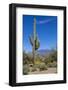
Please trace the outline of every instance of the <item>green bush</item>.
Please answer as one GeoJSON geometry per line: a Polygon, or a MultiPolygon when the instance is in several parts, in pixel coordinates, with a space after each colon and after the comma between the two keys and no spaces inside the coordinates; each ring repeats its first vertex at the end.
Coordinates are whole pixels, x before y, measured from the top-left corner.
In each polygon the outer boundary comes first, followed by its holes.
{"type": "Polygon", "coordinates": [[[36,64],[35,63],[34,68],[39,68],[40,64],[36,64]]]}
{"type": "Polygon", "coordinates": [[[47,70],[47,65],[45,63],[41,63],[39,66],[40,71],[45,70],[47,70]]]}
{"type": "Polygon", "coordinates": [[[57,62],[52,62],[54,63],[48,63],[47,67],[48,66],[49,67],[57,67],[57,62]]]}
{"type": "Polygon", "coordinates": [[[36,71],[36,69],[37,68],[33,67],[32,72],[36,71]]]}
{"type": "Polygon", "coordinates": [[[54,61],[52,66],[55,67],[57,67],[57,62],[54,61]]]}
{"type": "Polygon", "coordinates": [[[52,67],[52,63],[48,63],[47,65],[48,67],[52,67]]]}
{"type": "Polygon", "coordinates": [[[23,74],[26,75],[28,74],[29,70],[29,66],[30,65],[27,64],[23,65],[23,74]]]}

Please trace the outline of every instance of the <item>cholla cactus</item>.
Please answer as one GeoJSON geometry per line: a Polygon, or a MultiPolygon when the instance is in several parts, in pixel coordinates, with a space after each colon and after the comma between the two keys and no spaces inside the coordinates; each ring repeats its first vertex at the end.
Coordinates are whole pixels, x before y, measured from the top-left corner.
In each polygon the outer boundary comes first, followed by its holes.
{"type": "Polygon", "coordinates": [[[32,46],[33,52],[33,61],[35,58],[35,51],[40,47],[40,43],[38,39],[38,37],[36,31],[36,19],[34,17],[34,27],[33,36],[30,36],[29,39],[32,46]]]}

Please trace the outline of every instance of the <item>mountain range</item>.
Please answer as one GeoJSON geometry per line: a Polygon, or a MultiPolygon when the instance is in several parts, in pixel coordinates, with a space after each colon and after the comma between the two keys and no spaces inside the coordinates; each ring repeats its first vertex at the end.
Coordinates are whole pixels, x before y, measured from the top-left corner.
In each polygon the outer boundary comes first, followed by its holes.
{"type": "MultiPolygon", "coordinates": [[[[38,54],[42,56],[50,54],[54,52],[54,50],[44,49],[39,49],[41,50],[37,50],[35,54],[35,55],[39,55],[38,54]]],[[[32,55],[32,52],[28,52],[28,54],[32,55]]]]}
{"type": "Polygon", "coordinates": [[[37,53],[37,54],[41,55],[45,55],[49,54],[53,52],[53,50],[45,49],[46,50],[40,49],[42,50],[38,50],[37,53]]]}

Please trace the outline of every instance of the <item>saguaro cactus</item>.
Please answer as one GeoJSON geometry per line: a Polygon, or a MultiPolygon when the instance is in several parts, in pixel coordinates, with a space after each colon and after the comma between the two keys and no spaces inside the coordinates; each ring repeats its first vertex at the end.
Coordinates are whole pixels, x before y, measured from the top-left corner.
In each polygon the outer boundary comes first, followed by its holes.
{"type": "Polygon", "coordinates": [[[34,26],[33,35],[29,37],[30,42],[32,46],[33,59],[33,63],[34,63],[35,57],[35,51],[40,47],[40,43],[38,39],[38,37],[36,31],[36,18],[34,16],[34,26]]]}

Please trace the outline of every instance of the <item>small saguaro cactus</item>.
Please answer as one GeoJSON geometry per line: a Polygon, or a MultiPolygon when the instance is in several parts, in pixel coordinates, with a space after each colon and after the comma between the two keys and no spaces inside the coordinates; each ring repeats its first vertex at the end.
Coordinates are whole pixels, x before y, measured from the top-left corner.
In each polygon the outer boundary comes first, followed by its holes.
{"type": "Polygon", "coordinates": [[[36,18],[34,16],[34,26],[33,35],[29,37],[30,43],[32,46],[33,58],[33,62],[34,64],[35,56],[35,51],[38,50],[39,46],[40,48],[40,43],[38,39],[38,37],[36,31],[36,18]]]}

